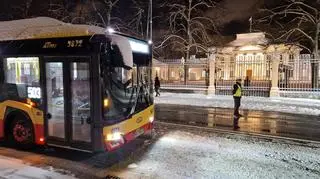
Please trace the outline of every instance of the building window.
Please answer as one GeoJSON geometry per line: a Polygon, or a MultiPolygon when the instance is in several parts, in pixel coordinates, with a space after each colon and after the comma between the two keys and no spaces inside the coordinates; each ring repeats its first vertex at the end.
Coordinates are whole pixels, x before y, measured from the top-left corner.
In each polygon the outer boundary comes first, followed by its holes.
{"type": "Polygon", "coordinates": [[[261,60],[261,56],[259,55],[256,56],[256,61],[257,63],[261,63],[262,61],[261,60]]]}
{"type": "Polygon", "coordinates": [[[240,55],[239,58],[240,63],[242,63],[244,60],[244,56],[242,55],[240,55]]]}
{"type": "Polygon", "coordinates": [[[204,78],[206,77],[206,70],[203,70],[202,73],[201,77],[204,78]]]}
{"type": "Polygon", "coordinates": [[[171,73],[171,77],[175,78],[173,77],[175,77],[175,72],[173,70],[171,73]]]}
{"type": "Polygon", "coordinates": [[[289,70],[288,72],[289,74],[289,78],[293,78],[293,70],[289,70]]]}
{"type": "Polygon", "coordinates": [[[289,63],[294,63],[294,56],[295,55],[291,54],[289,56],[289,63]]]}

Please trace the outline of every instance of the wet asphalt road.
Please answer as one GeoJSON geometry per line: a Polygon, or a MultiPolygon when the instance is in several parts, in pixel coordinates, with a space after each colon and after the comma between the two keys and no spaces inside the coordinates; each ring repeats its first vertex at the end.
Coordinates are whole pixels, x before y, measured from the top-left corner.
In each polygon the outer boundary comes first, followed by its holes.
{"type": "MultiPolygon", "coordinates": [[[[240,130],[238,131],[253,133],[301,139],[320,141],[320,117],[318,116],[307,115],[291,114],[276,112],[254,111],[244,110],[240,112],[245,116],[241,118],[239,122],[240,130]]],[[[228,130],[233,130],[233,109],[201,107],[161,104],[156,106],[156,119],[159,121],[198,126],[228,130]]]]}
{"type": "MultiPolygon", "coordinates": [[[[39,148],[29,151],[22,151],[7,147],[2,143],[0,143],[0,155],[19,159],[32,165],[44,168],[52,167],[57,168],[59,172],[66,174],[73,174],[79,178],[106,178],[106,176],[111,175],[116,171],[127,169],[129,164],[142,160],[146,152],[151,150],[153,145],[164,135],[168,133],[167,128],[157,123],[156,127],[157,131],[161,131],[154,140],[150,141],[143,139],[138,139],[128,144],[122,149],[112,153],[107,153],[91,154],[63,149],[55,148],[39,148]]],[[[240,120],[241,131],[246,132],[251,132],[275,135],[281,136],[296,137],[303,139],[310,139],[320,141],[320,123],[319,118],[312,116],[287,114],[270,112],[248,111],[242,111],[245,117],[240,120]]],[[[204,108],[187,106],[167,105],[156,105],[156,119],[159,121],[209,127],[214,128],[232,130],[232,110],[213,108],[204,108]]],[[[185,129],[178,129],[183,131],[185,129]]]]}
{"type": "Polygon", "coordinates": [[[265,139],[253,136],[233,134],[214,133],[209,130],[188,129],[170,125],[157,123],[156,126],[157,135],[151,142],[144,139],[138,139],[116,152],[112,153],[90,154],[62,149],[54,148],[45,149],[41,148],[29,151],[21,151],[0,145],[0,155],[13,158],[19,159],[28,164],[50,170],[54,166],[56,172],[68,175],[72,175],[81,179],[99,178],[116,177],[127,179],[146,178],[215,178],[263,178],[269,171],[273,171],[271,178],[314,178],[318,178],[320,174],[319,152],[320,144],[306,143],[302,143],[279,139],[265,139]],[[132,169],[129,164],[134,164],[132,169]]]}

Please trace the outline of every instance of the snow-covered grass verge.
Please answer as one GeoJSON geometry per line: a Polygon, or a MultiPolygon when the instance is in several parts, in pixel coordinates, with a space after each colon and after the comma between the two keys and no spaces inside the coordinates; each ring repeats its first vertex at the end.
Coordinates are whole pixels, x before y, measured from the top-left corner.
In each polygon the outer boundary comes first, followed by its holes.
{"type": "Polygon", "coordinates": [[[246,179],[265,178],[273,179],[280,178],[294,178],[299,179],[301,178],[316,179],[320,178],[320,145],[316,144],[302,144],[289,141],[274,139],[269,140],[250,137],[250,136],[221,135],[204,132],[185,131],[177,130],[171,130],[162,136],[139,161],[135,161],[134,166],[136,166],[116,171],[115,174],[122,178],[172,178],[176,179],[189,178],[206,178],[237,179],[242,178],[246,179]]]}
{"type": "MultiPolygon", "coordinates": [[[[269,111],[281,112],[297,114],[316,115],[320,115],[320,100],[311,99],[291,98],[276,97],[276,98],[251,97],[243,97],[241,107],[241,109],[269,111]]],[[[194,94],[172,93],[162,93],[160,97],[155,98],[156,104],[167,104],[188,105],[210,107],[233,108],[234,105],[232,96],[218,96],[212,95],[194,94]]]]}
{"type": "Polygon", "coordinates": [[[0,156],[0,178],[7,179],[27,179],[25,178],[40,179],[46,178],[55,179],[75,179],[75,177],[74,176],[69,174],[69,175],[62,174],[50,166],[48,169],[44,169],[31,166],[28,165],[24,163],[21,160],[0,156]]]}

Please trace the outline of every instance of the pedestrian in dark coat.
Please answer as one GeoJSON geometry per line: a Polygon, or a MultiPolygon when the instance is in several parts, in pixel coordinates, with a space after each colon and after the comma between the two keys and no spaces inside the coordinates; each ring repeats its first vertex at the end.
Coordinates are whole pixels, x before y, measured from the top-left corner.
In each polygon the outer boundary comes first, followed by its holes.
{"type": "Polygon", "coordinates": [[[159,76],[156,76],[154,85],[156,94],[156,97],[160,96],[160,91],[159,93],[160,87],[160,81],[158,77],[159,76]]]}
{"type": "Polygon", "coordinates": [[[239,129],[238,123],[239,119],[242,115],[239,113],[239,109],[241,105],[242,90],[241,81],[242,81],[241,79],[237,79],[236,82],[233,87],[233,91],[234,105],[234,119],[233,126],[235,130],[238,129],[239,129]]]}

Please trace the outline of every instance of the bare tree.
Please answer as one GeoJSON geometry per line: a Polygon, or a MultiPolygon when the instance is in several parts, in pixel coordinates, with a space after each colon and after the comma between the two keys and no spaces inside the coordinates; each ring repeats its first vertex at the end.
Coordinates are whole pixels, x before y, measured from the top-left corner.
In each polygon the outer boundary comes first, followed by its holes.
{"type": "MultiPolygon", "coordinates": [[[[190,54],[192,53],[196,54],[199,52],[207,52],[208,48],[211,44],[212,40],[209,34],[210,31],[216,31],[216,27],[214,25],[214,21],[210,18],[205,16],[204,12],[209,8],[215,7],[216,3],[212,0],[187,0],[185,1],[179,1],[175,3],[168,3],[164,5],[170,8],[169,25],[170,27],[167,35],[164,36],[163,41],[155,48],[164,48],[168,46],[171,46],[178,51],[183,52],[184,56],[186,62],[190,61],[190,54]]],[[[189,67],[185,66],[184,73],[184,78],[185,84],[188,77],[188,68],[189,67]]]]}
{"type": "Polygon", "coordinates": [[[13,12],[15,12],[19,14],[20,18],[28,18],[30,17],[30,13],[31,7],[33,0],[26,0],[20,3],[19,4],[19,5],[13,7],[13,12]]]}
{"type": "Polygon", "coordinates": [[[50,16],[57,19],[61,20],[65,22],[70,22],[70,12],[69,12],[66,4],[64,4],[64,1],[60,0],[50,0],[49,3],[49,7],[48,11],[49,15],[50,16]]]}
{"type": "Polygon", "coordinates": [[[92,10],[91,4],[86,2],[82,2],[71,5],[72,4],[68,1],[60,0],[50,0],[49,3],[49,8],[48,10],[49,16],[60,20],[66,22],[70,23],[85,24],[91,24],[93,20],[93,16],[91,12],[92,10]]]}
{"type": "Polygon", "coordinates": [[[146,10],[145,3],[142,3],[136,0],[132,0],[133,5],[132,8],[133,12],[134,10],[134,15],[130,17],[130,19],[128,23],[128,27],[136,32],[139,36],[144,37],[145,32],[146,30],[146,26],[145,28],[147,21],[146,10]]]}
{"type": "Polygon", "coordinates": [[[92,5],[95,11],[99,17],[102,22],[104,26],[105,27],[109,27],[111,23],[112,17],[112,12],[114,8],[119,1],[120,0],[103,0],[99,1],[99,7],[98,9],[96,4],[97,4],[96,0],[92,0],[92,5]],[[101,8],[100,6],[101,4],[101,8]]]}
{"type": "Polygon", "coordinates": [[[94,10],[103,24],[97,24],[105,27],[111,26],[117,31],[118,31],[138,37],[145,38],[147,27],[147,16],[148,2],[144,1],[132,0],[126,2],[130,4],[126,9],[121,9],[117,4],[120,0],[104,0],[102,4],[101,1],[92,1],[92,5],[94,10]],[[124,15],[123,10],[125,10],[128,15],[124,15]]]}
{"type": "Polygon", "coordinates": [[[144,28],[146,20],[144,20],[145,16],[145,4],[138,2],[140,1],[133,0],[131,5],[126,10],[131,12],[129,16],[124,16],[120,8],[115,5],[120,1],[118,0],[105,0],[101,1],[97,0],[85,1],[80,3],[74,4],[70,7],[70,5],[63,0],[50,0],[49,9],[50,16],[65,22],[85,24],[95,25],[106,28],[112,26],[116,31],[120,31],[128,34],[140,37],[144,37],[145,30],[144,28]]]}
{"type": "MultiPolygon", "coordinates": [[[[258,22],[277,24],[284,31],[280,31],[280,34],[277,35],[276,39],[281,39],[288,43],[295,42],[300,42],[299,46],[311,51],[315,59],[319,59],[320,55],[319,53],[320,21],[320,1],[314,1],[312,2],[304,0],[284,0],[286,1],[283,5],[276,7],[272,9],[263,9],[264,16],[258,22]]],[[[312,82],[313,87],[318,87],[318,79],[319,67],[318,63],[312,63],[312,82]]]]}

